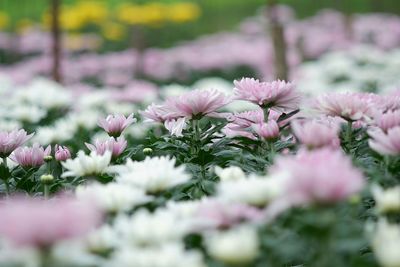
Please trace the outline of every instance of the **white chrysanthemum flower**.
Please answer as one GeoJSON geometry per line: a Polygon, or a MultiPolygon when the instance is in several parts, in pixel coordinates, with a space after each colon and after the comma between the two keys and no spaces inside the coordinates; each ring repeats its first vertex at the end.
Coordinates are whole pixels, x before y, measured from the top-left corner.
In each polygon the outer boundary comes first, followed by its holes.
{"type": "Polygon", "coordinates": [[[0,266],[13,266],[36,267],[40,267],[41,265],[40,254],[38,250],[33,248],[21,248],[23,247],[17,249],[12,245],[8,243],[1,239],[0,244],[0,266]]]}
{"type": "Polygon", "coordinates": [[[26,102],[46,109],[51,109],[56,108],[65,107],[69,106],[72,102],[72,96],[70,92],[58,84],[53,81],[47,79],[39,78],[35,78],[27,87],[17,91],[14,97],[22,102],[26,102]]]}
{"type": "Polygon", "coordinates": [[[73,138],[77,130],[77,125],[67,119],[62,118],[56,121],[54,125],[52,126],[39,127],[36,132],[35,136],[33,138],[34,141],[44,145],[51,143],[60,143],[64,142],[73,138]]]}
{"type": "Polygon", "coordinates": [[[85,110],[89,110],[98,109],[103,107],[104,103],[106,103],[110,97],[109,92],[108,90],[97,90],[86,94],[84,94],[80,96],[77,102],[77,107],[78,107],[85,110]]]}
{"type": "Polygon", "coordinates": [[[122,216],[117,217],[115,224],[115,227],[125,243],[137,246],[154,246],[173,241],[180,241],[189,229],[187,223],[179,219],[171,213],[161,210],[151,213],[148,211],[143,209],[136,212],[132,217],[122,216]]]}
{"type": "Polygon", "coordinates": [[[380,264],[384,267],[400,267],[400,225],[393,224],[389,224],[386,220],[382,219],[377,223],[375,231],[372,237],[372,246],[374,253],[380,264]]]}
{"type": "Polygon", "coordinates": [[[128,159],[126,165],[118,166],[116,170],[119,174],[117,181],[121,183],[128,184],[141,188],[150,193],[156,193],[161,192],[167,189],[186,182],[191,178],[185,171],[185,167],[182,165],[175,168],[175,159],[163,156],[164,157],[154,157],[152,158],[148,157],[143,161],[139,162],[128,159]]]}
{"type": "Polygon", "coordinates": [[[109,183],[105,185],[96,183],[85,186],[80,186],[76,188],[76,193],[77,197],[81,199],[86,198],[90,198],[94,200],[101,207],[109,212],[113,212],[128,211],[132,209],[137,205],[145,203],[151,200],[153,198],[145,194],[144,190],[137,188],[123,185],[115,183],[109,183]]]}
{"type": "Polygon", "coordinates": [[[379,185],[374,185],[371,189],[373,196],[375,200],[375,208],[379,213],[396,212],[400,212],[400,186],[398,186],[386,189],[386,190],[382,189],[379,185]]]}
{"type": "Polygon", "coordinates": [[[22,128],[22,124],[19,121],[15,120],[5,120],[1,119],[0,122],[0,131],[11,131],[15,129],[22,128]]]}
{"type": "Polygon", "coordinates": [[[247,178],[246,177],[246,176],[242,169],[239,167],[235,166],[231,166],[226,168],[222,168],[218,166],[215,167],[215,172],[222,182],[223,181],[233,181],[243,179],[247,178]]]}
{"type": "Polygon", "coordinates": [[[103,114],[99,111],[92,109],[94,110],[86,110],[74,113],[69,116],[69,121],[78,127],[79,127],[90,130],[94,129],[97,125],[98,120],[101,116],[103,114]]]}
{"type": "Polygon", "coordinates": [[[105,103],[104,107],[106,114],[122,114],[128,116],[133,113],[135,113],[139,110],[138,109],[134,104],[130,103],[124,103],[113,101],[111,102],[105,102],[104,105],[105,103]]]}
{"type": "Polygon", "coordinates": [[[231,181],[225,181],[218,184],[217,189],[217,197],[223,200],[228,202],[248,204],[258,206],[263,206],[265,205],[277,197],[281,192],[283,188],[282,183],[285,177],[280,177],[285,174],[281,174],[274,177],[264,177],[250,176],[249,178],[231,181]]]}
{"type": "Polygon", "coordinates": [[[68,170],[62,174],[62,177],[79,176],[85,176],[102,174],[106,172],[110,163],[111,159],[111,151],[106,151],[103,155],[99,155],[95,152],[91,152],[90,155],[86,155],[83,151],[79,151],[76,158],[72,159],[68,159],[68,160],[62,163],[63,167],[68,170]]]}
{"type": "Polygon", "coordinates": [[[233,228],[226,231],[216,231],[206,234],[205,238],[206,248],[209,254],[214,258],[228,264],[243,264],[248,263],[252,261],[258,256],[259,252],[259,241],[256,229],[249,226],[242,226],[237,228],[233,228]]]}
{"type": "Polygon", "coordinates": [[[106,224],[101,227],[89,233],[85,239],[85,243],[86,247],[90,252],[100,254],[106,253],[110,251],[117,245],[119,241],[116,233],[114,228],[113,228],[109,225],[106,224]]]}
{"type": "Polygon", "coordinates": [[[134,248],[126,247],[119,250],[114,254],[107,266],[112,267],[188,267],[206,267],[201,253],[193,250],[185,250],[183,245],[178,243],[170,243],[159,247],[139,248],[134,248]]]}
{"type": "Polygon", "coordinates": [[[88,249],[87,245],[83,239],[81,240],[68,240],[61,242],[56,243],[52,248],[52,260],[60,266],[101,266],[104,262],[104,258],[100,256],[93,253],[88,249]]]}
{"type": "Polygon", "coordinates": [[[168,201],[166,204],[165,210],[175,215],[177,218],[182,219],[192,219],[198,212],[199,205],[206,201],[206,197],[199,200],[192,200],[176,202],[177,201],[168,201]]]}
{"type": "Polygon", "coordinates": [[[8,110],[8,117],[21,121],[24,121],[32,123],[37,123],[47,115],[47,111],[44,109],[37,106],[29,105],[21,105],[23,104],[16,106],[8,110]]]}

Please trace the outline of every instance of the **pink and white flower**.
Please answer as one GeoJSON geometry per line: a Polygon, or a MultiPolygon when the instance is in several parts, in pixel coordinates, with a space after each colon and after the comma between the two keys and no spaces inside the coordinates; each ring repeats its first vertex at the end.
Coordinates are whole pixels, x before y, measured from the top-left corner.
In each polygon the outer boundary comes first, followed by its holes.
{"type": "Polygon", "coordinates": [[[207,201],[200,204],[196,213],[196,226],[199,230],[211,228],[211,229],[218,228],[227,228],[236,224],[239,224],[244,221],[250,221],[254,222],[259,221],[262,217],[262,212],[258,209],[249,205],[244,204],[232,203],[228,203],[218,200],[212,199],[207,201]]]}
{"type": "Polygon", "coordinates": [[[340,140],[338,136],[338,133],[340,129],[338,124],[328,120],[328,118],[325,120],[320,120],[314,119],[305,121],[295,120],[291,122],[291,126],[293,133],[298,140],[302,144],[309,148],[318,148],[326,146],[329,146],[333,148],[338,148],[340,145],[340,140]]]}
{"type": "Polygon", "coordinates": [[[279,137],[279,128],[278,123],[274,120],[270,120],[266,123],[254,124],[252,127],[254,131],[260,139],[268,140],[275,139],[279,137]]]}
{"type": "Polygon", "coordinates": [[[68,148],[64,146],[59,145],[55,145],[55,159],[58,161],[66,161],[66,160],[71,158],[71,154],[68,148]]]}
{"type": "Polygon", "coordinates": [[[81,201],[71,198],[63,197],[58,199],[46,200],[35,198],[15,198],[9,199],[0,204],[0,235],[3,236],[16,246],[44,248],[48,248],[58,241],[82,236],[97,226],[102,221],[102,213],[93,203],[81,201]]]}
{"type": "Polygon", "coordinates": [[[130,125],[136,121],[132,114],[127,117],[121,114],[118,114],[114,115],[108,115],[105,119],[103,118],[99,120],[98,125],[102,128],[111,136],[116,137],[120,136],[123,131],[130,125]]]}
{"type": "Polygon", "coordinates": [[[274,217],[289,207],[313,203],[331,203],[343,200],[359,192],[363,187],[365,183],[362,173],[352,165],[351,159],[343,154],[340,150],[333,150],[329,148],[324,148],[315,150],[300,150],[297,155],[289,156],[283,156],[277,159],[275,163],[271,168],[271,173],[284,173],[288,174],[282,184],[283,188],[282,192],[271,204],[267,211],[268,216],[274,217]]]}
{"type": "Polygon", "coordinates": [[[378,114],[375,119],[375,124],[381,129],[385,132],[386,132],[390,129],[397,126],[400,126],[400,110],[396,110],[394,111],[390,110],[385,113],[378,113],[378,114]]]}
{"type": "Polygon", "coordinates": [[[49,145],[46,149],[41,146],[37,143],[36,143],[31,147],[20,147],[18,148],[11,154],[10,159],[19,164],[20,166],[25,167],[38,167],[44,164],[45,163],[44,159],[45,157],[50,155],[51,151],[51,146],[49,145]]]}
{"type": "Polygon", "coordinates": [[[388,129],[386,133],[382,130],[378,128],[369,129],[368,133],[371,138],[369,141],[370,148],[382,155],[400,155],[400,125],[392,128],[388,129]]]}
{"type": "Polygon", "coordinates": [[[30,139],[33,135],[34,134],[29,134],[28,136],[27,132],[23,129],[19,129],[21,130],[14,130],[10,132],[0,132],[0,157],[5,158],[3,157],[8,157],[12,152],[23,144],[30,139]]]}
{"type": "Polygon", "coordinates": [[[99,155],[103,155],[106,151],[110,151],[112,153],[112,157],[117,157],[123,153],[127,146],[127,142],[123,136],[121,136],[116,139],[114,137],[110,137],[110,138],[104,141],[98,140],[96,140],[94,146],[93,144],[85,143],[89,150],[95,152],[99,155]]]}
{"type": "Polygon", "coordinates": [[[235,80],[234,83],[235,87],[234,89],[234,93],[237,99],[249,101],[263,107],[268,107],[278,111],[289,110],[294,110],[298,108],[301,98],[299,93],[295,90],[295,86],[292,83],[279,80],[271,82],[261,82],[253,78],[243,78],[239,81],[235,80]]]}
{"type": "Polygon", "coordinates": [[[165,106],[177,117],[194,118],[192,117],[212,116],[210,117],[218,116],[217,110],[221,109],[223,107],[231,102],[231,98],[217,90],[205,90],[198,89],[186,92],[184,94],[174,98],[170,98],[166,101],[165,106]]]}
{"type": "Polygon", "coordinates": [[[348,92],[344,93],[331,93],[325,94],[317,98],[315,102],[314,106],[316,110],[323,114],[330,116],[337,116],[349,121],[365,120],[371,118],[374,114],[375,104],[372,98],[360,93],[351,93],[348,92]]]}

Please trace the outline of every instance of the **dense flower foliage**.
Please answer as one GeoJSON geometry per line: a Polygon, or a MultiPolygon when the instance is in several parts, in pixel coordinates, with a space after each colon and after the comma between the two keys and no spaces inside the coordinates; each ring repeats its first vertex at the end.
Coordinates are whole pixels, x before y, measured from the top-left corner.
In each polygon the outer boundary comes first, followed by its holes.
{"type": "MultiPolygon", "coordinates": [[[[241,24],[241,33],[214,35],[166,49],[148,49],[142,52],[143,76],[131,78],[139,57],[137,51],[98,54],[84,53],[62,60],[66,71],[63,85],[35,76],[48,74],[50,67],[47,48],[39,47],[28,35],[22,37],[21,53],[36,52],[29,59],[0,69],[0,266],[86,267],[247,267],[305,266],[400,267],[400,90],[396,88],[400,53],[394,49],[400,42],[398,31],[400,19],[383,15],[358,15],[346,24],[341,13],[327,11],[307,20],[297,21],[288,9],[280,8],[275,15],[286,28],[290,81],[270,79],[272,71],[271,45],[255,17],[241,24]],[[229,70],[247,65],[260,79],[235,74],[231,81],[215,78],[204,78],[188,86],[172,84],[162,86],[160,81],[198,77],[209,71],[229,70]],[[354,27],[352,41],[345,36],[349,22],[354,27]],[[318,60],[300,63],[330,51],[318,60]],[[382,22],[393,26],[382,32],[382,22]],[[367,43],[376,45],[373,49],[358,45],[367,43]]],[[[118,13],[120,18],[130,25],[145,24],[158,18],[140,17],[143,6],[128,5],[118,13]]],[[[0,48],[8,49],[1,40],[10,37],[0,35],[0,48]]],[[[182,21],[190,19],[178,15],[170,20],[182,21]]]]}

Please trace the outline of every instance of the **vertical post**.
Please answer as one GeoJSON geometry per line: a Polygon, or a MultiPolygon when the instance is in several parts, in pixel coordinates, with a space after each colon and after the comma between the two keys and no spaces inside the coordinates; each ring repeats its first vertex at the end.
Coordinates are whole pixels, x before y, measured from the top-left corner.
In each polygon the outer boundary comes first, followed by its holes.
{"type": "Polygon", "coordinates": [[[144,74],[144,64],[143,59],[144,61],[143,55],[145,48],[145,39],[142,25],[132,25],[132,38],[133,46],[136,51],[136,63],[134,66],[134,74],[135,78],[141,78],[144,74]]]}
{"type": "Polygon", "coordinates": [[[60,23],[59,19],[60,9],[60,4],[61,0],[50,0],[51,2],[51,22],[52,44],[52,77],[55,81],[60,83],[62,82],[61,71],[61,40],[60,23]]]}
{"type": "Polygon", "coordinates": [[[276,0],[267,0],[267,18],[269,22],[270,30],[270,34],[272,41],[274,57],[275,73],[275,78],[278,79],[287,80],[289,75],[289,71],[287,61],[286,48],[286,42],[284,38],[284,31],[283,26],[280,21],[277,12],[277,4],[276,0]]]}

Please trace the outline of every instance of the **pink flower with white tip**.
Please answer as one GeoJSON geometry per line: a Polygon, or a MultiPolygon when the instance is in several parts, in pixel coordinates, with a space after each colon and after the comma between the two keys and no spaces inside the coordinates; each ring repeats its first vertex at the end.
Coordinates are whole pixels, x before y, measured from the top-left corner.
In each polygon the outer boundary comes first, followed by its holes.
{"type": "Polygon", "coordinates": [[[255,124],[252,127],[254,131],[260,139],[269,140],[275,139],[279,137],[279,128],[278,124],[275,120],[271,120],[265,123],[255,124]]]}
{"type": "Polygon", "coordinates": [[[103,118],[99,120],[98,125],[102,128],[107,132],[109,136],[117,137],[120,136],[123,131],[130,125],[136,121],[132,114],[127,117],[121,114],[117,114],[115,115],[108,115],[105,119],[103,118]]]}
{"type": "Polygon", "coordinates": [[[377,126],[385,132],[389,131],[388,130],[397,126],[400,126],[400,110],[393,111],[389,110],[388,112],[381,114],[378,113],[378,114],[375,119],[375,122],[376,126],[377,126]]]}
{"type": "Polygon", "coordinates": [[[270,171],[273,173],[287,172],[287,175],[283,184],[284,189],[282,195],[278,197],[278,201],[283,201],[295,206],[314,202],[323,203],[329,203],[343,200],[359,192],[363,187],[365,183],[362,173],[352,165],[351,159],[343,154],[340,150],[333,150],[329,148],[323,148],[315,150],[300,150],[297,155],[289,156],[282,156],[276,160],[270,171]]]}
{"type": "Polygon", "coordinates": [[[320,148],[325,146],[329,146],[333,148],[338,148],[340,145],[340,140],[338,134],[340,129],[338,123],[330,122],[326,117],[326,120],[318,120],[314,119],[305,121],[295,120],[291,122],[291,127],[296,138],[299,142],[309,148],[320,148]]]}
{"type": "Polygon", "coordinates": [[[378,128],[369,129],[368,133],[371,138],[369,141],[370,148],[382,155],[400,155],[400,125],[392,128],[388,129],[386,133],[382,130],[378,128]]]}
{"type": "Polygon", "coordinates": [[[164,105],[158,105],[153,103],[147,107],[146,110],[140,112],[140,114],[144,117],[146,122],[154,122],[165,123],[163,122],[170,120],[178,118],[173,114],[173,110],[172,110],[168,107],[164,105]]]}
{"type": "Polygon", "coordinates": [[[376,104],[373,98],[365,94],[357,93],[351,93],[348,92],[344,93],[329,93],[321,96],[316,99],[314,106],[316,110],[323,114],[330,116],[337,116],[349,121],[353,121],[370,119],[374,115],[374,111],[376,107],[376,104]]]}
{"type": "Polygon", "coordinates": [[[179,117],[191,118],[196,117],[208,116],[212,117],[219,116],[217,110],[223,107],[231,102],[231,98],[222,93],[217,90],[203,90],[198,89],[184,93],[184,94],[174,98],[170,98],[166,101],[165,105],[167,109],[172,111],[172,115],[179,117]]]}
{"type": "Polygon", "coordinates": [[[11,154],[10,159],[19,164],[20,166],[25,167],[38,167],[44,164],[45,163],[44,159],[45,157],[50,155],[51,151],[51,146],[49,145],[46,149],[39,145],[40,144],[35,143],[32,147],[20,147],[18,148],[11,154]]]}
{"type": "Polygon", "coordinates": [[[33,134],[28,135],[26,131],[22,129],[18,130],[14,130],[10,132],[0,132],[0,157],[4,158],[9,156],[12,152],[23,144],[30,139],[33,135],[33,134]]]}
{"type": "Polygon", "coordinates": [[[55,159],[58,161],[66,161],[66,160],[71,158],[71,154],[68,148],[64,146],[59,145],[55,145],[55,159]]]}
{"type": "Polygon", "coordinates": [[[259,80],[252,78],[243,78],[239,81],[235,80],[234,83],[235,87],[234,89],[234,93],[237,99],[249,101],[258,105],[264,108],[270,108],[279,111],[294,110],[298,108],[301,99],[301,95],[295,90],[295,86],[292,83],[279,80],[271,82],[260,82],[259,80]]]}
{"type": "Polygon", "coordinates": [[[112,153],[112,157],[117,157],[123,153],[127,146],[127,142],[123,136],[121,136],[116,139],[114,137],[110,137],[110,138],[104,141],[98,140],[96,140],[94,145],[92,144],[85,143],[89,150],[95,152],[99,155],[103,155],[106,151],[110,151],[112,153]]]}
{"type": "Polygon", "coordinates": [[[242,223],[244,221],[256,222],[262,219],[262,212],[258,209],[252,206],[244,204],[230,203],[223,202],[215,199],[212,199],[207,201],[200,204],[196,213],[195,228],[199,229],[198,230],[218,228],[227,228],[234,225],[242,223]]]}
{"type": "Polygon", "coordinates": [[[223,132],[229,137],[242,136],[251,139],[256,139],[262,135],[266,136],[266,131],[268,127],[271,130],[276,130],[275,123],[270,121],[274,121],[280,126],[281,126],[288,122],[285,120],[278,123],[277,122],[282,113],[271,110],[269,113],[268,120],[269,124],[264,122],[264,113],[262,109],[258,109],[256,110],[237,113],[227,117],[227,121],[231,121],[224,127],[223,132]],[[259,131],[260,135],[255,136],[255,130],[259,131]]]}
{"type": "Polygon", "coordinates": [[[46,200],[35,198],[15,198],[9,199],[0,204],[0,235],[10,241],[13,245],[23,247],[33,247],[42,249],[46,249],[59,241],[76,237],[80,237],[96,227],[102,220],[102,213],[97,206],[90,202],[79,201],[72,198],[63,197],[58,199],[46,200]]]}

